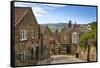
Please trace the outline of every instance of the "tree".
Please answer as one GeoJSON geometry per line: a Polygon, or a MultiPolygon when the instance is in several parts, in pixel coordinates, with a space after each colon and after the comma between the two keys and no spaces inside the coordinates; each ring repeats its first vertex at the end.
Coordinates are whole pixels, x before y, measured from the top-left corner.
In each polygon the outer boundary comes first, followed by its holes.
{"type": "Polygon", "coordinates": [[[92,42],[92,45],[96,46],[96,22],[91,22],[93,23],[89,23],[90,27],[91,27],[91,31],[86,32],[81,35],[80,38],[80,47],[86,49],[87,49],[87,61],[90,61],[90,58],[89,57],[91,44],[92,42]]]}

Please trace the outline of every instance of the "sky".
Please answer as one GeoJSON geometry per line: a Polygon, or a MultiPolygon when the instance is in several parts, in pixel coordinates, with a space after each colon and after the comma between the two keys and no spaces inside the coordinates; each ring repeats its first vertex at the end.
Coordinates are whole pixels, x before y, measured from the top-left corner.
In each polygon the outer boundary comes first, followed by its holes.
{"type": "Polygon", "coordinates": [[[19,2],[15,2],[14,6],[17,7],[31,7],[34,14],[39,24],[55,23],[68,23],[70,19],[72,22],[72,23],[76,23],[75,22],[79,24],[85,24],[93,22],[91,21],[96,21],[96,7],[84,6],[80,6],[70,5],[66,5],[52,4],[45,4],[41,3],[43,4],[39,3],[31,3],[19,2]]]}

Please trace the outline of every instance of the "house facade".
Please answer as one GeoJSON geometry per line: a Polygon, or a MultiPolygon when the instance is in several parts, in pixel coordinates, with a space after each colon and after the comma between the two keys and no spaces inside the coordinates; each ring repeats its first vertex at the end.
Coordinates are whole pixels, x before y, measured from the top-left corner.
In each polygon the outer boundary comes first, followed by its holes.
{"type": "Polygon", "coordinates": [[[76,53],[79,53],[79,40],[81,32],[80,29],[79,24],[78,26],[75,22],[74,27],[71,32],[71,36],[72,40],[71,45],[71,50],[72,54],[75,54],[76,56],[76,53]]]}
{"type": "Polygon", "coordinates": [[[66,27],[65,27],[61,29],[60,36],[60,44],[61,42],[60,47],[61,54],[70,54],[70,47],[71,49],[70,40],[70,35],[68,34],[70,34],[67,29],[66,27]]]}
{"type": "Polygon", "coordinates": [[[50,34],[51,32],[49,28],[47,27],[49,26],[40,26],[40,30],[42,30],[40,32],[42,36],[41,43],[42,41],[41,52],[41,64],[48,64],[49,63],[50,55],[50,34]]]}
{"type": "Polygon", "coordinates": [[[51,32],[50,37],[50,55],[55,55],[59,54],[60,42],[60,35],[58,30],[56,29],[55,31],[51,32]]]}
{"type": "Polygon", "coordinates": [[[15,65],[17,66],[26,65],[34,65],[38,64],[40,54],[39,56],[39,39],[38,35],[39,37],[38,29],[39,31],[38,24],[32,11],[30,7],[15,7],[15,63],[16,61],[15,65]]]}

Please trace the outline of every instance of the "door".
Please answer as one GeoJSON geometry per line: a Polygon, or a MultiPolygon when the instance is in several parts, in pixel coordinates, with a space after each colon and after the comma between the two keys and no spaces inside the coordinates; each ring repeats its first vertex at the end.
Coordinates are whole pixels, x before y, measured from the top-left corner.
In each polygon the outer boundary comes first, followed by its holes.
{"type": "Polygon", "coordinates": [[[39,59],[39,47],[37,45],[35,53],[36,58],[34,59],[36,59],[36,63],[38,63],[39,59]]]}
{"type": "Polygon", "coordinates": [[[63,44],[61,46],[61,51],[64,55],[66,53],[67,49],[66,50],[66,46],[67,45],[63,44]]]}
{"type": "Polygon", "coordinates": [[[66,45],[66,50],[67,54],[70,54],[70,46],[68,45],[66,45]]]}
{"type": "Polygon", "coordinates": [[[32,64],[35,64],[35,48],[32,48],[32,64]]]}

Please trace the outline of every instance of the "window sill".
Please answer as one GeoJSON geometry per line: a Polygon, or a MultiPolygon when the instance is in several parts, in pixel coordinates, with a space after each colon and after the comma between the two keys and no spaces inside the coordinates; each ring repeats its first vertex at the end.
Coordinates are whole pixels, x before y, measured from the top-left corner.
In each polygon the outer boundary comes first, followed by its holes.
{"type": "Polygon", "coordinates": [[[28,39],[20,39],[20,41],[26,41],[28,39]]]}

